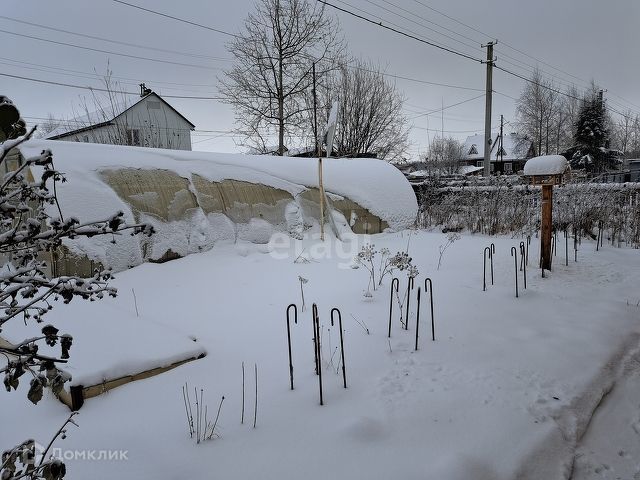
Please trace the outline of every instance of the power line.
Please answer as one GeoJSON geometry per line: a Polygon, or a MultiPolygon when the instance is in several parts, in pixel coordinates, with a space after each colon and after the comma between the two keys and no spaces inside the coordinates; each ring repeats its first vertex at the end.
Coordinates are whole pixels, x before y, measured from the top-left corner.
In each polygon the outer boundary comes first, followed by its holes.
{"type": "MultiPolygon", "coordinates": [[[[415,24],[423,28],[438,34],[461,44],[474,50],[480,50],[477,45],[471,45],[467,43],[457,39],[449,35],[443,33],[437,30],[427,26],[413,19],[400,14],[393,11],[385,7],[378,4],[372,0],[365,0],[369,3],[391,14],[415,24]]],[[[394,6],[402,11],[409,13],[409,14],[423,18],[410,11],[405,9],[385,0],[382,0],[387,4],[394,6]]]]}
{"type": "Polygon", "coordinates": [[[381,0],[385,3],[393,6],[409,14],[414,15],[423,20],[431,24],[438,26],[444,30],[454,34],[472,42],[478,44],[482,43],[470,37],[460,33],[454,30],[426,18],[416,13],[403,8],[387,0],[381,0]]]}
{"type": "Polygon", "coordinates": [[[483,94],[476,96],[473,97],[438,109],[423,113],[417,115],[409,119],[414,120],[417,118],[430,115],[434,113],[438,113],[448,109],[477,99],[485,96],[484,92],[483,94]]]}
{"type": "MultiPolygon", "coordinates": [[[[18,60],[6,57],[0,57],[0,60],[5,60],[10,62],[44,68],[45,69],[56,70],[85,75],[90,75],[97,78],[101,78],[104,76],[97,73],[86,72],[77,70],[63,68],[54,66],[35,63],[18,60]]],[[[216,87],[212,84],[190,84],[164,81],[149,79],[148,83],[193,87],[216,87]]],[[[140,80],[131,77],[113,76],[111,78],[117,79],[128,80],[139,83],[140,80]]],[[[17,66],[21,68],[27,68],[20,65],[10,65],[13,66],[17,66]]]]}
{"type": "Polygon", "coordinates": [[[427,131],[441,133],[439,132],[450,133],[468,133],[481,132],[483,129],[483,127],[479,128],[480,129],[468,130],[444,130],[437,128],[434,129],[425,127],[420,127],[412,124],[411,128],[427,131]]]}
{"type": "MultiPolygon", "coordinates": [[[[235,37],[236,38],[241,38],[241,36],[237,35],[204,25],[200,24],[175,16],[166,14],[153,10],[135,5],[119,0],[111,0],[115,2],[142,10],[150,13],[159,15],[181,22],[196,26],[235,37]]],[[[445,83],[427,81],[410,77],[382,72],[374,72],[379,73],[386,77],[414,82],[418,83],[444,87],[449,88],[473,91],[483,91],[483,89],[473,88],[464,86],[445,83]]],[[[362,67],[352,66],[347,63],[341,64],[347,68],[357,69],[371,73],[374,71],[362,67]]]]}
{"type": "MultiPolygon", "coordinates": [[[[41,66],[44,68],[38,68],[37,64],[28,63],[27,61],[25,65],[11,63],[0,61],[0,65],[6,65],[15,68],[33,70],[43,72],[49,75],[63,75],[79,79],[98,80],[104,82],[107,76],[94,73],[71,70],[61,69],[55,67],[41,66]],[[74,73],[65,73],[70,71],[74,73]],[[35,66],[27,66],[29,65],[37,65],[35,66]]],[[[162,82],[144,78],[144,83],[157,85],[159,90],[172,90],[204,94],[211,93],[186,88],[163,86],[162,84],[168,82],[162,82]]],[[[118,85],[125,85],[138,86],[142,80],[124,77],[110,76],[109,74],[108,78],[116,80],[113,88],[119,88],[118,85]]],[[[205,85],[211,87],[215,87],[212,85],[205,85]]]]}
{"type": "MultiPolygon", "coordinates": [[[[133,92],[86,86],[51,81],[15,75],[8,74],[0,72],[1,76],[41,83],[58,86],[81,89],[100,92],[107,92],[128,95],[140,96],[138,92],[133,92]]],[[[166,98],[185,99],[212,100],[223,100],[223,97],[201,96],[189,96],[167,95],[161,95],[166,98]]]]}
{"type": "Polygon", "coordinates": [[[167,64],[197,68],[209,70],[220,70],[216,67],[209,67],[201,65],[192,64],[152,58],[117,52],[105,50],[58,41],[43,38],[35,36],[13,32],[0,29],[1,34],[2,33],[28,38],[44,42],[86,50],[101,53],[105,53],[111,55],[115,55],[130,58],[167,64]]]}
{"type": "MultiPolygon", "coordinates": [[[[550,68],[567,76],[579,81],[583,84],[589,86],[591,82],[564,70],[517,48],[509,43],[502,40],[500,44],[522,55],[550,68]]],[[[486,37],[492,37],[491,36],[480,30],[449,15],[437,9],[430,6],[419,0],[413,0],[418,4],[445,17],[452,21],[461,25],[486,37]]],[[[640,105],[634,103],[610,90],[610,94],[635,107],[640,109],[640,105]]],[[[502,52],[503,56],[510,58],[530,67],[531,66],[517,59],[502,52]]],[[[561,78],[547,72],[543,72],[555,78],[561,78]]]]}
{"type": "MultiPolygon", "coordinates": [[[[461,25],[486,37],[492,38],[492,36],[487,34],[484,32],[445,13],[437,9],[426,4],[420,0],[413,0],[418,4],[445,17],[452,21],[461,25]]],[[[501,40],[501,44],[523,55],[562,73],[585,83],[589,83],[582,79],[560,69],[518,49],[507,43],[501,40]]]]}
{"type": "MultiPolygon", "coordinates": [[[[502,56],[515,61],[503,60],[504,62],[531,73],[537,69],[549,76],[553,77],[560,83],[564,85],[572,85],[573,81],[568,83],[562,78],[554,74],[542,71],[539,67],[531,65],[515,57],[502,52],[502,56]]],[[[364,0],[392,14],[424,28],[437,33],[459,43],[475,50],[479,49],[475,46],[459,40],[414,20],[379,5],[371,0],[364,0]]],[[[383,2],[411,15],[467,39],[476,42],[475,40],[437,23],[430,20],[416,13],[401,7],[387,0],[382,0],[383,2]]]]}
{"type": "MultiPolygon", "coordinates": [[[[575,100],[582,101],[583,98],[568,93],[540,83],[506,69],[494,64],[495,68],[530,83],[538,86],[542,88],[546,89],[575,100]]],[[[607,109],[619,115],[624,116],[624,114],[608,105],[607,109]]]]}
{"type": "MultiPolygon", "coordinates": [[[[51,117],[27,116],[22,116],[23,119],[30,120],[41,120],[61,123],[62,124],[71,124],[82,125],[87,126],[91,121],[83,121],[75,119],[62,119],[51,117]]],[[[228,130],[213,130],[195,129],[190,131],[200,134],[223,133],[242,133],[238,129],[228,130]]],[[[165,130],[174,130],[174,128],[164,127],[159,127],[155,126],[150,128],[154,129],[165,130]]],[[[94,123],[101,123],[101,120],[94,123]]]]}
{"type": "Polygon", "coordinates": [[[494,63],[494,68],[521,79],[525,81],[538,86],[573,99],[581,100],[581,98],[562,91],[554,88],[547,85],[542,84],[524,76],[511,71],[499,66],[494,63]]]}
{"type": "Polygon", "coordinates": [[[371,73],[378,73],[386,77],[403,80],[409,81],[417,83],[431,85],[436,86],[440,86],[448,88],[465,90],[470,91],[484,91],[484,89],[475,88],[456,85],[445,83],[433,82],[394,74],[390,74],[385,72],[376,71],[356,66],[352,66],[345,64],[347,68],[355,69],[371,73]]]}
{"type": "Polygon", "coordinates": [[[496,90],[494,88],[493,92],[497,94],[501,95],[507,98],[511,99],[515,101],[519,101],[519,99],[510,95],[504,93],[496,90]]]}
{"type": "Polygon", "coordinates": [[[81,37],[107,42],[119,45],[151,50],[160,52],[212,60],[219,61],[231,61],[231,59],[204,55],[172,50],[165,49],[149,46],[126,42],[106,38],[92,35],[75,32],[67,30],[30,22],[23,20],[0,15],[0,18],[18,23],[58,32],[81,37]]]}
{"type": "MultiPolygon", "coordinates": [[[[383,10],[410,22],[437,33],[473,49],[477,49],[474,45],[470,45],[457,39],[436,30],[403,15],[401,15],[393,11],[378,4],[372,0],[364,0],[369,3],[383,10]]],[[[516,61],[517,63],[507,60],[502,60],[503,62],[525,71],[528,73],[533,73],[537,69],[542,72],[542,70],[535,66],[530,65],[516,58],[503,52],[503,56],[516,61]]],[[[387,4],[393,6],[402,11],[417,17],[442,28],[446,28],[439,24],[431,21],[409,10],[403,8],[387,0],[381,0],[387,4]]],[[[561,78],[547,72],[543,72],[544,73],[556,79],[561,84],[564,86],[571,86],[573,83],[567,83],[561,78]]],[[[452,32],[458,34],[454,30],[446,29],[452,32]]]]}
{"type": "Polygon", "coordinates": [[[215,28],[184,19],[160,12],[129,3],[121,0],[111,0],[114,2],[130,7],[137,9],[160,16],[172,19],[177,21],[195,26],[202,28],[222,34],[233,37],[238,37],[238,35],[215,28]]]}
{"type": "MultiPolygon", "coordinates": [[[[432,42],[383,24],[382,22],[376,22],[364,16],[335,5],[324,0],[315,0],[321,3],[332,8],[365,21],[372,24],[409,38],[442,50],[476,62],[482,63],[483,61],[468,55],[438,44],[432,42]]],[[[117,2],[121,0],[113,0],[117,2]]]]}

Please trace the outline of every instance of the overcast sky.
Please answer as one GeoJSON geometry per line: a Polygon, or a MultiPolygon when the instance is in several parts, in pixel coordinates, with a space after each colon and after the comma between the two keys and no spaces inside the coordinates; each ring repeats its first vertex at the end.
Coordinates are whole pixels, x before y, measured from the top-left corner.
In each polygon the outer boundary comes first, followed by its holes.
{"type": "MultiPolygon", "coordinates": [[[[487,56],[479,44],[497,38],[497,65],[527,77],[534,66],[538,66],[561,88],[572,82],[583,88],[592,78],[606,90],[607,104],[619,111],[630,109],[640,113],[640,0],[337,0],[332,3],[461,52],[478,59],[487,56]]],[[[217,97],[217,76],[230,65],[225,47],[228,36],[118,4],[112,0],[3,0],[0,25],[3,47],[0,56],[0,73],[74,85],[100,87],[100,80],[92,73],[104,74],[108,63],[124,89],[137,93],[140,81],[162,95],[217,97]],[[122,45],[16,22],[15,19],[53,28],[152,48],[122,45]],[[72,44],[115,53],[104,53],[57,44],[50,41],[72,44]],[[166,61],[172,64],[122,56],[116,53],[166,61]],[[49,41],[12,35],[6,31],[41,38],[49,41]]],[[[448,84],[463,88],[450,88],[400,79],[393,80],[406,99],[406,113],[409,118],[482,95],[485,84],[485,66],[395,34],[328,7],[326,12],[338,18],[352,54],[378,62],[387,73],[428,82],[448,84]]],[[[0,93],[10,97],[31,125],[50,113],[59,118],[68,118],[79,109],[80,99],[88,91],[0,76],[0,93]]],[[[254,7],[254,0],[189,0],[181,2],[162,0],[126,0],[134,4],[232,33],[241,33],[244,18],[254,7]]],[[[230,134],[221,133],[234,128],[232,109],[215,100],[165,98],[197,127],[193,135],[193,150],[241,151],[230,134]]],[[[412,119],[412,155],[423,151],[436,130],[462,139],[471,134],[484,132],[484,96],[443,111],[412,119]]],[[[501,113],[507,121],[515,121],[515,102],[525,82],[501,71],[494,71],[493,125],[498,126],[501,113]]]]}

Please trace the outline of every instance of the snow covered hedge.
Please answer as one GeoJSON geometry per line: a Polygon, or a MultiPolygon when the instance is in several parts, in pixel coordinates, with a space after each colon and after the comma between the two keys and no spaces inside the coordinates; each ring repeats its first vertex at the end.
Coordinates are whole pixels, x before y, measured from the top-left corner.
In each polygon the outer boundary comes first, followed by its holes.
{"type": "MultiPolygon", "coordinates": [[[[540,228],[540,187],[519,184],[513,182],[511,177],[493,177],[489,180],[483,179],[454,185],[422,184],[418,195],[420,208],[418,224],[424,228],[441,226],[449,230],[464,230],[475,233],[494,234],[504,233],[535,234],[540,228]]],[[[640,248],[640,183],[611,183],[605,184],[573,183],[554,188],[554,209],[553,213],[554,229],[561,230],[575,228],[579,236],[594,235],[600,221],[603,226],[611,242],[640,248]]]]}

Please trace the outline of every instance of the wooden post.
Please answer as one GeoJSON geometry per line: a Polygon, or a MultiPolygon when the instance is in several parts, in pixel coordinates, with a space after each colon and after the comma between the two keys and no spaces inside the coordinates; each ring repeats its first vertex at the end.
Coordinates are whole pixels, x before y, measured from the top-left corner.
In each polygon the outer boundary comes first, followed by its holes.
{"type": "Polygon", "coordinates": [[[320,237],[323,242],[324,240],[324,211],[325,207],[324,203],[325,199],[325,194],[323,185],[322,170],[322,145],[319,139],[317,121],[317,106],[316,83],[316,75],[315,62],[312,67],[313,89],[314,115],[314,132],[316,144],[316,148],[318,157],[318,174],[320,209],[320,237]]]}
{"type": "Polygon", "coordinates": [[[318,174],[319,182],[320,204],[320,235],[321,241],[324,241],[324,220],[325,216],[324,212],[325,208],[325,193],[323,183],[323,177],[322,158],[319,154],[318,161],[318,174]]]}
{"type": "Polygon", "coordinates": [[[542,186],[542,210],[541,233],[541,252],[540,265],[542,269],[551,270],[551,248],[552,226],[553,186],[552,184],[546,184],[542,186]]]}

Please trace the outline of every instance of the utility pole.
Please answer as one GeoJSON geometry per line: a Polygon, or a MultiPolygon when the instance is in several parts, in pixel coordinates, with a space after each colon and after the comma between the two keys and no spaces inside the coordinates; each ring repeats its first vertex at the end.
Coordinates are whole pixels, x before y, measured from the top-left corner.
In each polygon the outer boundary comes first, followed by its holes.
{"type": "Polygon", "coordinates": [[[492,94],[492,70],[494,62],[493,53],[493,47],[497,42],[489,42],[481,47],[487,47],[487,58],[486,62],[487,67],[486,76],[486,94],[485,117],[485,133],[484,156],[484,167],[483,176],[490,176],[490,153],[492,140],[491,139],[491,126],[492,94]]]}

